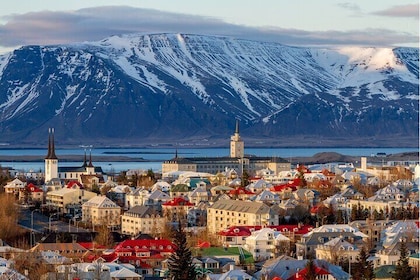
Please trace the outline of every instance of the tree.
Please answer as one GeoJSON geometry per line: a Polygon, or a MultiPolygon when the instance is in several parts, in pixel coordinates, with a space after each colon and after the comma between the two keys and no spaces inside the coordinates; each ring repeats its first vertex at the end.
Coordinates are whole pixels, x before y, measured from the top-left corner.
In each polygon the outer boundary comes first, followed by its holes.
{"type": "Polygon", "coordinates": [[[316,280],[317,278],[316,273],[316,269],[313,258],[311,256],[308,260],[308,261],[305,266],[306,273],[305,274],[303,279],[306,280],[316,280]]]}
{"type": "Polygon", "coordinates": [[[241,186],[244,187],[248,186],[249,184],[249,179],[250,177],[247,171],[245,170],[244,169],[242,174],[241,181],[241,186]]]}
{"type": "Polygon", "coordinates": [[[168,260],[169,274],[169,279],[174,280],[189,280],[196,279],[195,267],[192,263],[192,254],[189,247],[187,246],[187,242],[186,235],[183,229],[181,221],[178,221],[178,228],[173,230],[172,233],[173,242],[175,246],[175,251],[171,255],[168,260]]]}
{"type": "Polygon", "coordinates": [[[408,254],[409,254],[408,250],[406,246],[406,242],[407,241],[403,240],[400,243],[400,257],[393,275],[393,279],[400,280],[407,280],[414,279],[415,277],[411,267],[409,266],[408,259],[408,254]]]}
{"type": "Polygon", "coordinates": [[[1,194],[0,197],[0,239],[5,240],[9,242],[13,239],[20,235],[24,231],[17,225],[19,212],[15,204],[14,198],[5,194],[1,194]]]}
{"type": "Polygon", "coordinates": [[[369,256],[366,251],[366,250],[363,246],[357,258],[357,263],[354,265],[353,274],[352,276],[354,280],[370,280],[375,278],[374,273],[373,265],[371,261],[366,261],[369,256]]]}
{"type": "MultiPolygon", "coordinates": [[[[30,279],[41,279],[41,276],[48,272],[48,268],[46,264],[42,261],[42,257],[40,252],[34,252],[26,251],[28,252],[23,252],[16,255],[13,259],[13,268],[21,274],[24,275],[30,275],[30,279]]],[[[1,277],[0,277],[0,279],[6,279],[1,277]]]]}
{"type": "Polygon", "coordinates": [[[99,225],[101,226],[96,227],[98,233],[95,239],[96,242],[101,245],[107,247],[105,248],[110,248],[114,245],[114,241],[112,233],[106,224],[99,225]]]}

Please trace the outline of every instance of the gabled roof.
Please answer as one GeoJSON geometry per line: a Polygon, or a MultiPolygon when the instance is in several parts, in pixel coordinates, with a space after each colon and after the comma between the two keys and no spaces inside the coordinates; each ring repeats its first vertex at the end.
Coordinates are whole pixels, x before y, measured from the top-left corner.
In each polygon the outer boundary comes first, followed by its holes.
{"type": "Polygon", "coordinates": [[[31,249],[31,251],[60,251],[64,252],[71,251],[77,251],[82,252],[82,253],[87,251],[87,249],[77,243],[40,243],[31,249]]]}
{"type": "MultiPolygon", "coordinates": [[[[233,226],[219,232],[218,235],[227,236],[250,236],[252,232],[256,231],[261,229],[261,226],[233,226]]],[[[292,232],[295,234],[305,234],[312,230],[314,228],[310,225],[279,225],[277,226],[267,226],[267,228],[274,229],[279,232],[292,232]]]]}
{"type": "Polygon", "coordinates": [[[69,182],[68,183],[66,186],[66,188],[73,189],[78,188],[83,189],[83,185],[79,182],[75,180],[73,180],[69,182]]]}
{"type": "Polygon", "coordinates": [[[35,185],[31,183],[29,184],[25,187],[27,191],[29,191],[31,193],[38,193],[43,192],[43,190],[37,186],[35,186],[35,185]]]}
{"type": "Polygon", "coordinates": [[[230,211],[242,212],[247,213],[260,214],[269,213],[270,211],[270,207],[263,203],[257,202],[248,201],[232,200],[217,200],[210,208],[216,209],[220,209],[230,211]]]}
{"type": "Polygon", "coordinates": [[[243,187],[239,187],[237,188],[236,188],[228,192],[231,195],[254,195],[256,194],[248,190],[243,187]]]}
{"type": "Polygon", "coordinates": [[[137,278],[141,279],[141,275],[138,274],[126,268],[122,268],[122,269],[114,271],[110,273],[112,278],[114,279],[118,279],[137,278]]]}
{"type": "Polygon", "coordinates": [[[137,249],[144,249],[160,251],[165,252],[172,252],[174,249],[174,244],[170,241],[166,239],[138,239],[130,240],[132,239],[127,239],[118,244],[115,248],[116,253],[117,252],[129,249],[133,251],[137,249]]]}
{"type": "Polygon", "coordinates": [[[254,197],[253,198],[254,201],[279,201],[280,199],[279,195],[272,192],[268,190],[265,190],[263,191],[254,197]]]}
{"type": "Polygon", "coordinates": [[[149,206],[141,205],[137,205],[125,212],[124,215],[130,215],[134,214],[139,217],[141,218],[146,217],[147,214],[150,217],[158,215],[162,216],[162,211],[161,207],[149,206]]]}
{"type": "Polygon", "coordinates": [[[120,208],[117,204],[105,196],[95,196],[88,201],[83,204],[83,206],[87,206],[101,208],[120,208]]]}
{"type": "Polygon", "coordinates": [[[197,197],[208,196],[208,192],[205,187],[198,187],[192,191],[188,196],[191,197],[197,197]]]}
{"type": "Polygon", "coordinates": [[[169,195],[165,193],[160,190],[157,189],[155,190],[149,195],[149,199],[152,200],[166,200],[170,199],[170,197],[169,195]]]}
{"type": "MultiPolygon", "coordinates": [[[[309,260],[284,259],[281,255],[281,257],[268,261],[263,265],[263,269],[256,274],[256,276],[264,272],[268,273],[268,278],[276,276],[282,279],[303,279],[303,275],[305,274],[305,267],[308,261],[309,260]],[[299,278],[296,278],[296,272],[299,272],[299,278]]],[[[321,275],[330,274],[333,279],[349,279],[349,274],[344,271],[341,267],[334,265],[324,260],[318,259],[313,260],[317,273],[321,275]]]]}
{"type": "Polygon", "coordinates": [[[167,206],[171,207],[178,206],[194,206],[194,204],[185,199],[181,197],[176,197],[162,204],[162,206],[167,206]]]}

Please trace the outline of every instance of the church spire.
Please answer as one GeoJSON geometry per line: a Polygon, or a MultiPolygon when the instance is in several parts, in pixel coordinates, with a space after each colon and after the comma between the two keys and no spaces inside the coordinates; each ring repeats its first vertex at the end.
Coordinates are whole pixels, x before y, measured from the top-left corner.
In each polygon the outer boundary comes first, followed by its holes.
{"type": "Polygon", "coordinates": [[[236,120],[235,134],[239,134],[239,120],[236,120]]]}
{"type": "Polygon", "coordinates": [[[84,161],[82,167],[86,167],[87,165],[87,161],[86,148],[84,151],[84,161]]]}
{"type": "Polygon", "coordinates": [[[57,157],[55,153],[54,133],[54,128],[49,128],[49,132],[48,147],[48,153],[45,159],[57,159],[57,157]]]}
{"type": "Polygon", "coordinates": [[[90,152],[89,161],[88,167],[94,167],[92,161],[92,153],[90,148],[90,152]]]}

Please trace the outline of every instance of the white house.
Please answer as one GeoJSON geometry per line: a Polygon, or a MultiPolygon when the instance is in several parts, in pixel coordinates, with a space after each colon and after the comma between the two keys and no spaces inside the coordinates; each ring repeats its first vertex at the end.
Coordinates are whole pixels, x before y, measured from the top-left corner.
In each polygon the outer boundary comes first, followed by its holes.
{"type": "Polygon", "coordinates": [[[275,258],[277,254],[277,248],[282,245],[287,247],[290,246],[290,239],[281,234],[281,233],[270,228],[262,228],[262,229],[252,232],[250,236],[245,239],[245,243],[244,248],[250,252],[253,256],[255,260],[263,260],[273,258],[275,258]]]}
{"type": "Polygon", "coordinates": [[[5,193],[10,194],[17,194],[26,187],[26,182],[23,182],[17,178],[8,183],[4,186],[5,193]]]}

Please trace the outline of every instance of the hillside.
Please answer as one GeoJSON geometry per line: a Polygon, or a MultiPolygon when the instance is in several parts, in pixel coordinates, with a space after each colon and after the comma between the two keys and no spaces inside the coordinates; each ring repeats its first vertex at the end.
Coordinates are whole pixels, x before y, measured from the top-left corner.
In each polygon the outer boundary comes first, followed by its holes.
{"type": "Polygon", "coordinates": [[[57,144],[66,145],[92,143],[96,145],[133,146],[152,144],[169,146],[181,143],[215,146],[224,145],[234,128],[235,118],[240,120],[242,137],[252,146],[418,146],[419,58],[418,49],[408,48],[301,48],[272,43],[238,40],[233,38],[180,34],[116,35],[98,42],[68,45],[44,46],[26,46],[0,57],[0,125],[1,141],[13,145],[45,145],[47,127],[55,127],[57,144]]]}

